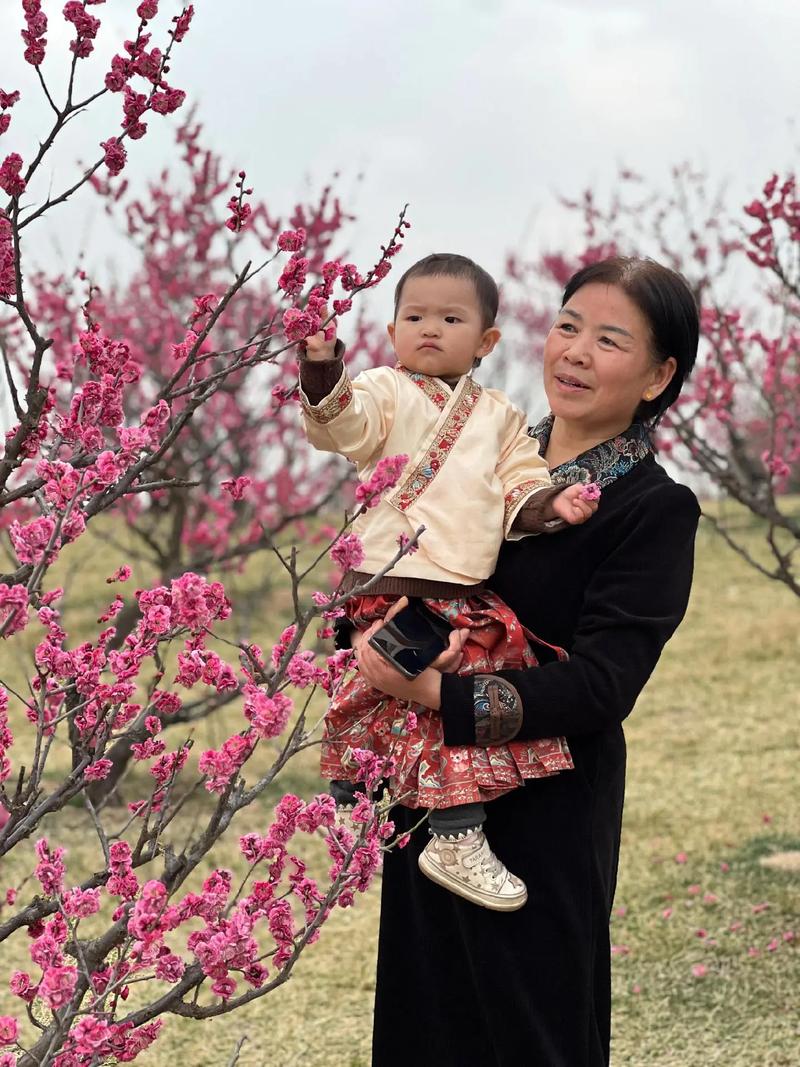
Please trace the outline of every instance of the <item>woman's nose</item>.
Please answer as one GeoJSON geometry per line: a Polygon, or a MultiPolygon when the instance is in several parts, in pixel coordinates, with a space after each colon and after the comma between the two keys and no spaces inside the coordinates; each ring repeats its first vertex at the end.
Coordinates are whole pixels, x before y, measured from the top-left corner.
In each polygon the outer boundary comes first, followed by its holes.
{"type": "Polygon", "coordinates": [[[569,361],[583,365],[588,361],[588,354],[586,351],[586,342],[580,337],[576,337],[565,351],[564,354],[569,361]]]}

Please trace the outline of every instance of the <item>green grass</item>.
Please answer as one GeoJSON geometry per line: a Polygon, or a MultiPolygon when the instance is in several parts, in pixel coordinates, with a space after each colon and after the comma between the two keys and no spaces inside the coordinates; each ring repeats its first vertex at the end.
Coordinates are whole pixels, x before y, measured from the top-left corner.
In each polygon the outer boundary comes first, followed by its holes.
{"type": "MultiPolygon", "coordinates": [[[[787,590],[758,576],[704,527],[699,535],[696,579],[689,613],[628,722],[629,767],[622,861],[611,937],[618,949],[614,959],[613,1061],[616,1067],[704,1067],[708,1065],[779,1067],[800,1064],[797,992],[800,987],[800,874],[763,867],[759,859],[773,852],[800,847],[800,814],[796,768],[800,727],[800,604],[787,590]],[[707,968],[704,977],[692,975],[696,964],[707,968]],[[799,940],[782,940],[792,930],[799,940]]],[[[368,1065],[378,911],[377,886],[351,910],[334,914],[287,984],[241,1012],[201,1024],[172,1019],[144,1062],[166,1067],[178,1057],[196,1067],[215,1067],[227,1063],[241,1034],[248,1035],[239,1060],[241,1067],[364,1067],[368,1065]]],[[[97,863],[83,812],[71,808],[49,832],[69,847],[69,870],[74,881],[97,863]]],[[[289,764],[280,789],[310,795],[319,788],[313,749],[289,764]]],[[[237,724],[237,709],[228,709],[215,721],[198,725],[196,751],[225,737],[237,724]]],[[[200,876],[213,866],[239,867],[235,838],[223,841],[200,876]]],[[[3,969],[26,964],[27,939],[19,936],[3,947],[3,969]]],[[[0,888],[13,883],[29,866],[28,857],[11,856],[0,871],[0,888]]],[[[247,816],[240,830],[265,828],[274,794],[247,816]]],[[[274,632],[281,612],[264,604],[254,633],[274,632]]],[[[97,572],[95,584],[79,577],[87,620],[103,577],[97,572]]],[[[1,988],[0,1013],[17,1010],[5,988],[1,988]]],[[[323,862],[316,841],[307,842],[311,863],[323,862]]]]}

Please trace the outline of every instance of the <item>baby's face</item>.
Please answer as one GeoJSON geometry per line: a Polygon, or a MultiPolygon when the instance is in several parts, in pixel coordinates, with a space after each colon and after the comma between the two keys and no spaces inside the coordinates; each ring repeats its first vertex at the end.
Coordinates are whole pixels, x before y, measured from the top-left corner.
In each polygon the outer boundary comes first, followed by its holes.
{"type": "Polygon", "coordinates": [[[479,301],[474,284],[470,279],[443,275],[413,277],[404,284],[395,322],[389,325],[388,330],[399,362],[409,370],[444,378],[456,378],[469,372],[476,358],[482,358],[490,352],[500,337],[496,328],[484,329],[479,301]]]}

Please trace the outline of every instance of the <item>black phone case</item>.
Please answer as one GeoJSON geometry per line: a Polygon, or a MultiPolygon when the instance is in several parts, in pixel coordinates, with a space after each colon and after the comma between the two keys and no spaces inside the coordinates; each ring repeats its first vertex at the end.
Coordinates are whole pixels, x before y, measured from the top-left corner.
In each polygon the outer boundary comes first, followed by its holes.
{"type": "Polygon", "coordinates": [[[451,627],[432,613],[419,601],[412,601],[409,605],[390,620],[369,640],[370,645],[407,678],[411,680],[424,670],[448,646],[451,627]],[[412,630],[416,636],[412,636],[407,630],[412,630]]]}

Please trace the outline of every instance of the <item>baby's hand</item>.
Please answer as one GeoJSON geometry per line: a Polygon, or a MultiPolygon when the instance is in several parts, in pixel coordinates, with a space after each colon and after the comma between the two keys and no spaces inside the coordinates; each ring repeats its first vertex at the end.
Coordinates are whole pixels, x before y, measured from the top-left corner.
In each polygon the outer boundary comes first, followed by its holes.
{"type": "MultiPolygon", "coordinates": [[[[325,329],[306,338],[305,343],[306,358],[311,361],[322,361],[331,360],[335,357],[336,336],[335,319],[325,329]]],[[[327,318],[327,308],[322,308],[322,319],[327,318]]]]}
{"type": "Polygon", "coordinates": [[[560,518],[571,525],[581,524],[589,519],[597,509],[600,495],[599,488],[594,485],[588,486],[580,483],[569,486],[552,499],[551,506],[555,517],[560,518]]]}

